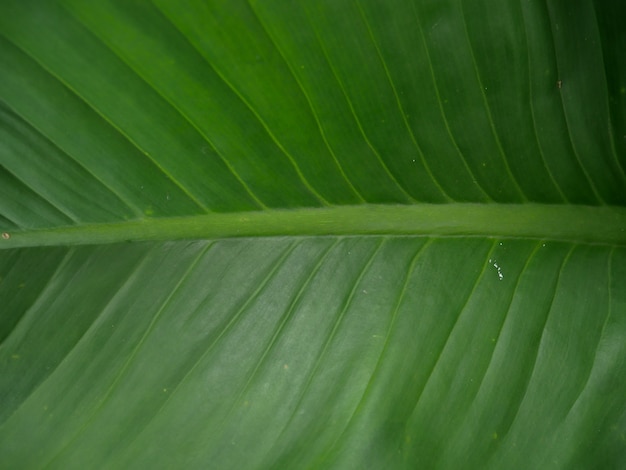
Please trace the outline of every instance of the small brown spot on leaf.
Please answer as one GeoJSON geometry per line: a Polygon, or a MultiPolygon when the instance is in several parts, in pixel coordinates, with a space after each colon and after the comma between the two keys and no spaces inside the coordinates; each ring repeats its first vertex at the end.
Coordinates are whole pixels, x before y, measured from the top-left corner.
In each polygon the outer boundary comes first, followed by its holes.
{"type": "Polygon", "coordinates": [[[2,238],[6,240],[10,239],[10,234],[6,232],[3,232],[2,234],[2,238]]]}

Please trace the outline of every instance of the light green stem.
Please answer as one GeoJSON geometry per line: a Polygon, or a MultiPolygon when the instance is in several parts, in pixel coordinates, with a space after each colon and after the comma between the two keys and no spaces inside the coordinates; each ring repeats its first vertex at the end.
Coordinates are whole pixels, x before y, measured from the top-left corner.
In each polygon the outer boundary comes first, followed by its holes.
{"type": "Polygon", "coordinates": [[[7,233],[0,240],[0,248],[52,245],[95,244],[149,240],[209,239],[235,237],[352,235],[404,235],[454,237],[461,236],[507,238],[526,238],[626,246],[626,209],[621,207],[523,204],[517,205],[495,204],[420,204],[408,206],[369,205],[293,210],[270,210],[185,217],[136,220],[118,223],[94,224],[7,233]]]}

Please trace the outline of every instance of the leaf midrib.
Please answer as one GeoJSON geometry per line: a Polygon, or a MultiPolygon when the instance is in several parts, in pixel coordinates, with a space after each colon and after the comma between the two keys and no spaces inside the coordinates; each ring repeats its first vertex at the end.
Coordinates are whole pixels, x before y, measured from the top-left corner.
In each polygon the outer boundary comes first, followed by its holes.
{"type": "Polygon", "coordinates": [[[5,233],[0,240],[0,248],[61,245],[99,244],[129,241],[199,239],[237,237],[358,235],[437,236],[441,237],[462,236],[475,236],[505,238],[524,238],[620,246],[626,246],[626,208],[609,206],[548,205],[538,204],[489,204],[455,203],[440,205],[436,204],[335,206],[330,208],[311,208],[291,210],[268,210],[251,212],[219,213],[196,216],[132,220],[125,222],[81,225],[5,233]]]}

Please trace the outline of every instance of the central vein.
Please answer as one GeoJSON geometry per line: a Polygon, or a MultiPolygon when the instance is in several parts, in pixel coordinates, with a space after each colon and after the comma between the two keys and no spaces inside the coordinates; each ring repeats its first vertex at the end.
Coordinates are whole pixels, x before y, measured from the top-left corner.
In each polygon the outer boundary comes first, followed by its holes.
{"type": "Polygon", "coordinates": [[[285,210],[267,210],[255,212],[221,213],[198,216],[146,219],[115,223],[82,225],[39,230],[4,233],[0,241],[0,248],[52,245],[96,244],[128,241],[280,236],[365,235],[466,236],[479,236],[505,238],[530,238],[619,245],[626,246],[626,208],[527,204],[512,205],[502,204],[418,204],[409,206],[383,205],[339,206],[329,208],[285,210]]]}

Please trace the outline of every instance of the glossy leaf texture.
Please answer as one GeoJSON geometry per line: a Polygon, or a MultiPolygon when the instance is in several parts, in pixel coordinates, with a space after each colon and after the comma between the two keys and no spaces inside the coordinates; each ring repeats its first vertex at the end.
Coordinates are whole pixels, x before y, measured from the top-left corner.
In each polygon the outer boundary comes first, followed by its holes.
{"type": "Polygon", "coordinates": [[[626,461],[626,10],[619,1],[509,0],[323,0],[284,2],[273,0],[114,0],[82,1],[0,0],[0,463],[0,468],[339,468],[521,468],[624,468],[626,461]],[[424,218],[414,226],[401,218],[408,213],[424,218]]]}

